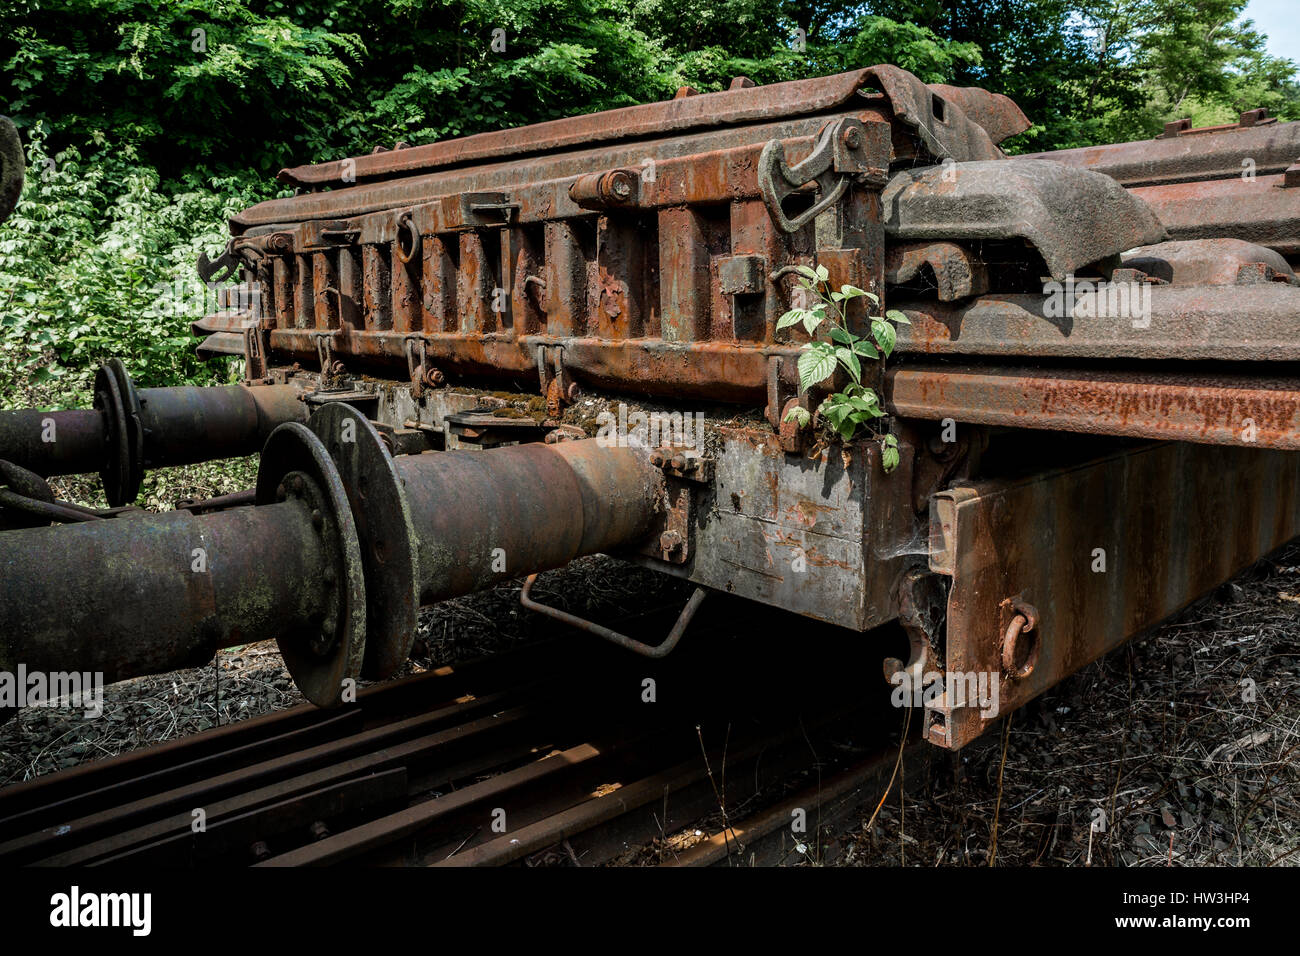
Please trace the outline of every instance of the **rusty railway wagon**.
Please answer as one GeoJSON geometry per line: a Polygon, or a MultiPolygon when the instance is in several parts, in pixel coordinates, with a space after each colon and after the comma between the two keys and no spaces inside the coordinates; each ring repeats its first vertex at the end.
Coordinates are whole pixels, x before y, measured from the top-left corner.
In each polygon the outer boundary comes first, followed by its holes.
{"type": "MultiPolygon", "coordinates": [[[[221,257],[199,262],[205,280],[238,279],[219,311],[194,324],[205,356],[241,355],[248,378],[234,387],[137,389],[118,361],[99,371],[91,408],[75,411],[12,410],[0,416],[4,531],[0,531],[0,670],[99,671],[109,681],[203,663],[222,647],[275,638],[301,692],[321,707],[338,704],[350,679],[389,676],[409,655],[419,606],[523,576],[522,603],[651,657],[670,652],[708,591],[720,591],[836,624],[871,641],[881,625],[901,624],[910,656],[882,655],[885,676],[943,674],[945,692],[925,703],[923,733],[935,745],[958,749],[988,728],[991,713],[953,690],[978,673],[999,677],[1005,714],[1300,534],[1300,287],[1300,126],[1250,111],[1236,125],[1200,130],[1173,123],[1155,140],[1012,158],[999,145],[1030,125],[1013,101],[978,89],[924,84],[898,67],[879,66],[828,77],[698,95],[685,88],[673,100],[281,171],[296,193],[240,212],[221,257]],[[870,372],[901,460],[887,472],[878,440],[829,441],[816,413],[835,380],[802,392],[796,364],[808,335],[778,320],[799,302],[801,265],[867,291],[906,315],[892,359],[870,372]],[[668,638],[655,647],[538,602],[530,592],[535,574],[597,551],[618,554],[697,585],[668,638]],[[154,515],[132,509],[145,468],[261,452],[256,489],[154,515]],[[592,412],[620,404],[704,416],[700,435],[642,444],[593,438],[592,412]],[[53,499],[45,477],[99,471],[112,509],[96,512],[53,499]]],[[[864,331],[869,318],[860,298],[847,319],[864,331]]]]}

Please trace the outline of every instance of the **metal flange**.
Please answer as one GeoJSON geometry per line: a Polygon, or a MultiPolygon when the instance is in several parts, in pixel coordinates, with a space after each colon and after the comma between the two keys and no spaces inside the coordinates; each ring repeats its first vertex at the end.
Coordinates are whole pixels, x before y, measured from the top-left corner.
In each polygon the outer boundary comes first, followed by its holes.
{"type": "Polygon", "coordinates": [[[363,677],[375,680],[390,676],[408,659],[414,639],[419,607],[418,542],[407,499],[392,458],[380,434],[363,414],[348,404],[330,403],[317,410],[307,425],[325,445],[339,473],[355,519],[366,577],[367,635],[363,677]]]}
{"type": "Polygon", "coordinates": [[[322,545],[328,596],[319,619],[277,639],[283,659],[298,688],[309,701],[324,708],[342,704],[347,682],[360,679],[366,646],[366,585],[356,524],[340,477],[322,441],[306,426],[293,422],[280,425],[270,435],[261,455],[256,492],[258,506],[296,498],[305,501],[322,545]]]}
{"type": "Polygon", "coordinates": [[[139,493],[144,473],[143,429],[140,418],[140,403],[133,383],[121,360],[114,358],[105,362],[95,374],[93,407],[104,415],[107,454],[100,474],[108,503],[114,507],[133,503],[139,493]]]}

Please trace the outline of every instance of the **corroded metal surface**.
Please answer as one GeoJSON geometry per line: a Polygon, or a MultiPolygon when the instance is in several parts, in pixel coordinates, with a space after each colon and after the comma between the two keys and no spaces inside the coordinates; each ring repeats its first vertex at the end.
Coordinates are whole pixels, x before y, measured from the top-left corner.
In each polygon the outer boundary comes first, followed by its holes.
{"type": "MultiPolygon", "coordinates": [[[[0,415],[1,504],[30,496],[15,525],[58,517],[79,527],[0,532],[0,623],[10,631],[3,659],[89,662],[118,677],[202,659],[225,641],[276,637],[298,686],[316,703],[333,704],[349,679],[390,676],[409,655],[418,606],[612,551],[695,583],[858,631],[899,621],[911,648],[880,649],[887,673],[983,668],[1007,679],[1012,708],[1296,533],[1300,443],[1300,287],[1286,257],[1300,253],[1300,169],[1281,165],[1298,129],[1251,110],[1234,129],[1200,133],[1176,123],[1156,142],[1008,160],[998,146],[1029,123],[1011,101],[982,91],[927,84],[883,65],[830,78],[706,94],[284,172],[303,192],[240,212],[227,248],[199,262],[204,280],[238,276],[245,284],[194,326],[204,354],[243,354],[250,388],[137,390],[118,363],[100,372],[93,411],[47,413],[63,442],[35,443],[47,412],[0,415]],[[868,378],[883,394],[900,461],[886,473],[877,437],[829,443],[816,422],[824,390],[800,390],[797,362],[808,339],[801,327],[775,328],[787,309],[809,306],[797,267],[814,265],[908,316],[888,366],[868,378]],[[146,467],[251,452],[265,441],[257,491],[165,516],[94,513],[55,501],[39,475],[100,469],[111,500],[130,498],[146,467]],[[593,439],[571,404],[623,395],[705,406],[694,445],[666,439],[651,448],[593,439]],[[172,566],[194,536],[221,557],[197,583],[172,566]],[[1094,537],[1122,571],[1102,581],[1078,570],[1094,537]],[[1228,175],[1242,145],[1258,150],[1250,176],[1228,175]],[[529,394],[527,414],[499,419],[489,410],[529,394]],[[1202,558],[1215,532],[1228,537],[1220,555],[1202,558]],[[796,405],[811,413],[808,427],[784,419],[796,405]]],[[[960,747],[987,723],[950,700],[930,709],[927,728],[935,742],[960,747]]],[[[572,618],[588,630],[643,653],[648,648],[623,633],[572,618]]],[[[847,326],[866,332],[865,300],[848,306],[847,326]]]]}
{"type": "Polygon", "coordinates": [[[146,469],[251,455],[259,451],[271,432],[283,422],[307,420],[308,408],[299,400],[300,390],[288,385],[246,385],[136,389],[120,364],[108,363],[96,378],[95,409],[56,411],[25,409],[0,411],[0,457],[45,477],[98,472],[105,475],[108,500],[114,506],[133,502],[146,469]]]}
{"type": "Polygon", "coordinates": [[[1293,285],[1297,284],[1294,270],[1281,254],[1269,248],[1238,239],[1218,238],[1210,239],[1172,241],[1134,249],[1124,255],[1123,267],[1134,269],[1160,281],[1178,285],[1244,285],[1275,281],[1293,285]]]}
{"type": "Polygon", "coordinates": [[[1163,241],[1164,229],[1146,205],[1105,175],[1041,160],[1017,158],[994,162],[972,162],[900,172],[891,179],[882,196],[886,233],[901,240],[961,240],[1022,238],[1037,248],[1051,276],[1058,280],[1125,250],[1163,241]]]}
{"type": "Polygon", "coordinates": [[[1221,127],[1196,134],[1029,154],[1025,158],[1044,159],[1105,173],[1127,187],[1208,180],[1241,179],[1245,171],[1260,176],[1282,172],[1300,157],[1300,122],[1221,127]]]}
{"type": "Polygon", "coordinates": [[[873,88],[880,88],[900,116],[922,136],[956,159],[994,158],[993,145],[1029,127],[1028,121],[1010,98],[978,89],[935,84],[927,86],[902,69],[884,65],[835,75],[762,86],[752,86],[551,121],[517,129],[485,133],[430,145],[375,153],[334,162],[282,170],[280,181],[301,186],[343,186],[372,179],[415,174],[457,165],[571,149],[585,144],[670,135],[680,136],[700,129],[755,124],[775,117],[820,114],[841,110],[869,97],[873,88]],[[954,115],[940,118],[943,123],[960,130],[961,140],[949,140],[933,114],[932,95],[957,108],[954,115]]]}
{"type": "Polygon", "coordinates": [[[935,420],[951,419],[965,423],[1276,449],[1300,450],[1300,379],[1265,380],[1252,376],[1062,369],[911,365],[887,372],[887,406],[894,413],[907,418],[935,420]]]}
{"type": "Polygon", "coordinates": [[[946,694],[926,710],[926,739],[948,748],[962,747],[993,721],[1184,606],[1300,532],[1300,453],[1168,443],[1115,455],[1090,464],[1013,481],[958,484],[935,497],[931,512],[930,568],[951,577],[944,662],[949,675],[997,675],[1000,689],[996,714],[976,704],[959,706],[946,694]],[[1035,610],[1038,618],[1031,634],[1037,657],[1030,673],[1018,678],[1004,668],[1003,647],[1016,615],[1035,610]]]}
{"type": "Polygon", "coordinates": [[[1147,203],[1165,226],[1171,239],[1234,238],[1269,247],[1287,256],[1300,256],[1300,187],[1287,184],[1286,176],[1281,173],[1244,178],[1240,176],[1213,181],[1181,182],[1135,188],[1133,194],[1147,203]]]}
{"type": "Polygon", "coordinates": [[[1117,310],[1107,291],[1081,286],[1068,308],[1064,283],[1056,300],[1040,294],[991,294],[961,302],[894,301],[892,306],[903,311],[912,323],[899,329],[898,352],[905,354],[998,356],[1001,360],[1049,357],[1114,360],[1118,359],[1289,362],[1300,360],[1300,289],[1275,282],[1245,287],[1155,286],[1146,290],[1128,289],[1130,307],[1117,310]],[[1149,294],[1149,314],[1145,315],[1131,305],[1134,293],[1149,294]]]}

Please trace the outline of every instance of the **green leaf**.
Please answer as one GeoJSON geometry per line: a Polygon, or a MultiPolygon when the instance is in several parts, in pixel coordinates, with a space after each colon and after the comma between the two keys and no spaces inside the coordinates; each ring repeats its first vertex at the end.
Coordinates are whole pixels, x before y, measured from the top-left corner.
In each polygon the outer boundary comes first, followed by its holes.
{"type": "Polygon", "coordinates": [[[806,311],[803,316],[803,323],[806,330],[810,336],[814,334],[819,326],[825,321],[825,314],[824,307],[818,306],[811,310],[806,311]]]}
{"type": "Polygon", "coordinates": [[[894,436],[886,436],[886,440],[882,442],[881,457],[881,461],[882,467],[885,473],[889,473],[899,466],[900,460],[900,453],[896,445],[896,441],[890,444],[889,440],[894,436]]]}
{"type": "Polygon", "coordinates": [[[800,406],[792,406],[785,416],[784,420],[789,421],[794,420],[801,428],[807,426],[811,420],[811,416],[807,409],[800,406]]]}
{"type": "Polygon", "coordinates": [[[894,327],[884,320],[878,319],[872,319],[871,325],[874,338],[883,353],[887,357],[892,354],[896,340],[896,333],[894,327]]]}
{"type": "Polygon", "coordinates": [[[829,272],[827,268],[821,265],[817,265],[815,273],[816,277],[819,282],[826,282],[829,278],[829,272]]]}
{"type": "Polygon", "coordinates": [[[797,324],[803,320],[804,310],[796,308],[788,311],[779,318],[776,327],[777,331],[797,324]]]}
{"type": "Polygon", "coordinates": [[[859,358],[848,348],[840,347],[835,350],[836,359],[849,370],[855,382],[859,381],[861,377],[861,366],[859,358]]]}
{"type": "Polygon", "coordinates": [[[850,299],[867,295],[867,293],[856,287],[849,285],[841,285],[840,295],[844,299],[850,299]]]}
{"type": "Polygon", "coordinates": [[[853,351],[859,355],[873,360],[879,358],[879,353],[875,347],[865,339],[859,339],[853,345],[853,351]]]}
{"type": "Polygon", "coordinates": [[[830,336],[833,341],[849,347],[853,345],[856,340],[848,331],[835,324],[830,331],[830,336]]]}
{"type": "Polygon", "coordinates": [[[818,280],[817,272],[811,267],[804,265],[795,266],[796,273],[806,278],[807,282],[804,287],[811,288],[811,283],[818,280]]]}
{"type": "Polygon", "coordinates": [[[910,321],[905,314],[898,310],[886,310],[885,317],[897,324],[910,325],[910,321]]]}
{"type": "Polygon", "coordinates": [[[806,391],[824,380],[832,374],[836,366],[836,360],[830,346],[820,343],[813,343],[800,355],[797,365],[800,378],[801,391],[806,391]]]}

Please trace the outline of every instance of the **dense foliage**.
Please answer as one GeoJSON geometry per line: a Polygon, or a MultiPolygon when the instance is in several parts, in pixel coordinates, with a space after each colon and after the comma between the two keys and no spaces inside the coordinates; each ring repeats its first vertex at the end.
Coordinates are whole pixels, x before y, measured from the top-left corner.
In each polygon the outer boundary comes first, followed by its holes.
{"type": "Polygon", "coordinates": [[[187,324],[204,309],[191,264],[201,249],[218,250],[230,210],[274,194],[273,173],[283,165],[339,157],[402,141],[414,143],[667,97],[684,84],[705,91],[722,88],[737,73],[765,83],[892,61],[928,80],[980,85],[1011,95],[1037,124],[1011,147],[1028,150],[1149,136],[1168,118],[1190,115],[1198,124],[1232,118],[1242,109],[1263,105],[1286,117],[1300,116],[1294,64],[1266,55],[1262,36],[1240,18],[1246,0],[1065,2],[1060,0],[479,0],[10,0],[0,11],[0,110],[15,118],[29,147],[29,180],[18,214],[0,229],[0,404],[12,401],[14,382],[34,376],[76,384],[58,393],[80,402],[87,369],[107,354],[121,355],[144,385],[207,380],[229,373],[193,360],[187,324]]]}

